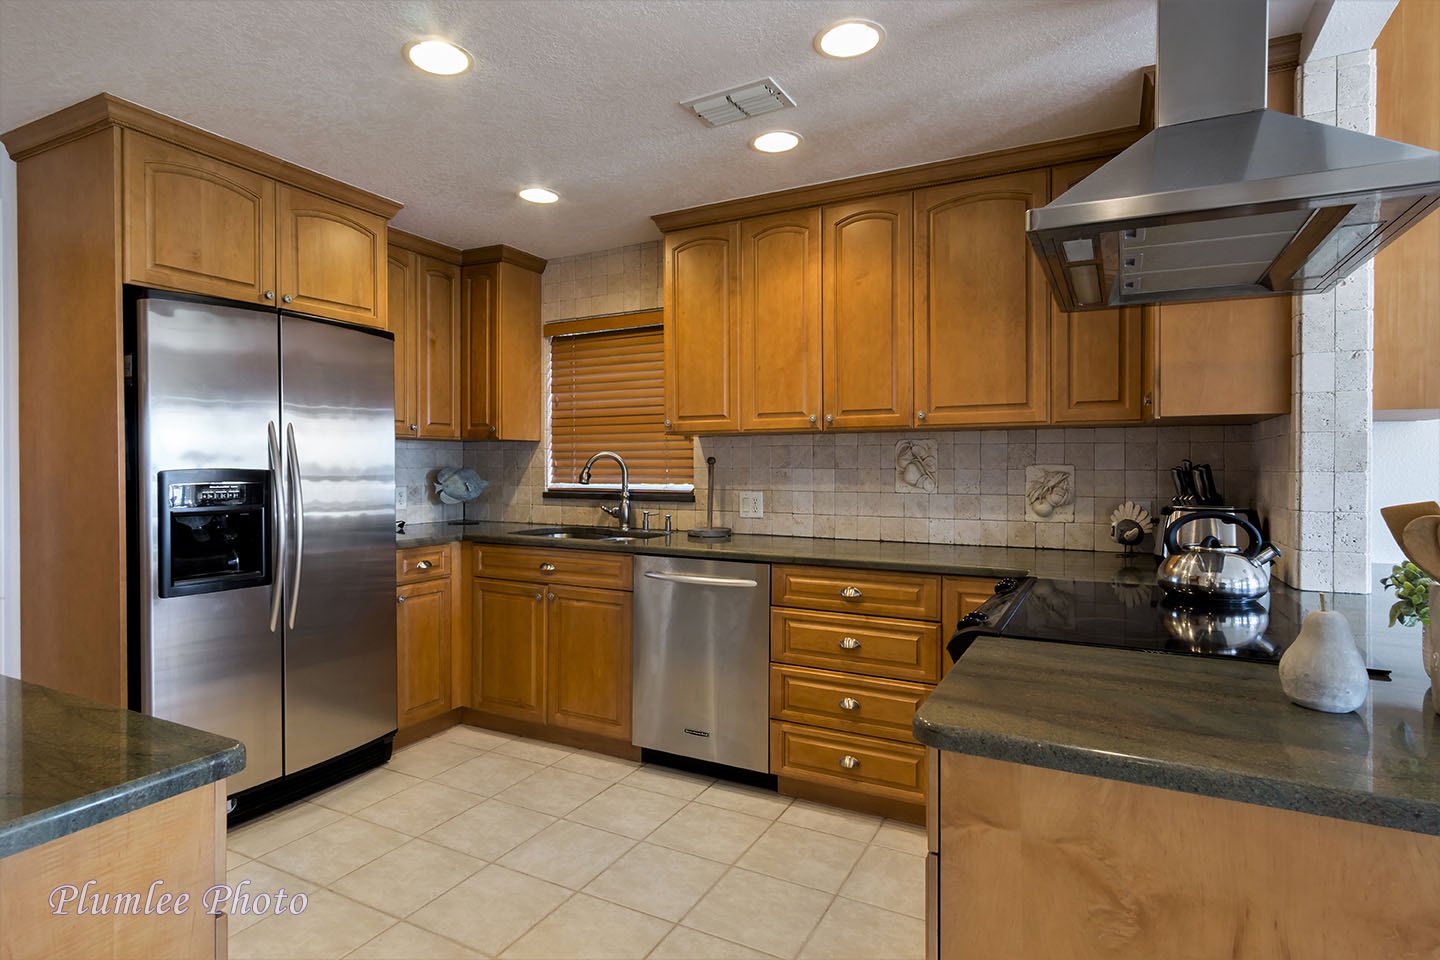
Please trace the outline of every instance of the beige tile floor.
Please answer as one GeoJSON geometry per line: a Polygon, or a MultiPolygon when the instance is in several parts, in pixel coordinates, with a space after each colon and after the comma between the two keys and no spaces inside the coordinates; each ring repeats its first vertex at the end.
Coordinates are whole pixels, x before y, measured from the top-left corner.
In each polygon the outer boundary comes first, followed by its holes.
{"type": "Polygon", "coordinates": [[[396,753],[388,765],[236,829],[229,834],[229,884],[239,892],[307,894],[304,913],[231,916],[229,948],[233,960],[256,958],[543,958],[547,960],[602,958],[792,958],[846,960],[908,960],[923,957],[924,832],[918,827],[790,799],[762,790],[467,727],[458,727],[396,753]]]}

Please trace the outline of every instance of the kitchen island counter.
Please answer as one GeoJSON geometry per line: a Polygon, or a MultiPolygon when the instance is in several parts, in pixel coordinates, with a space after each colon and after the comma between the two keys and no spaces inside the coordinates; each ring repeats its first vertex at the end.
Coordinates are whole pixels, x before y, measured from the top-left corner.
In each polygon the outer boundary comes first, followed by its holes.
{"type": "Polygon", "coordinates": [[[0,857],[6,857],[228,777],[244,767],[244,747],[237,741],[0,675],[0,715],[5,719],[0,734],[0,857]]]}

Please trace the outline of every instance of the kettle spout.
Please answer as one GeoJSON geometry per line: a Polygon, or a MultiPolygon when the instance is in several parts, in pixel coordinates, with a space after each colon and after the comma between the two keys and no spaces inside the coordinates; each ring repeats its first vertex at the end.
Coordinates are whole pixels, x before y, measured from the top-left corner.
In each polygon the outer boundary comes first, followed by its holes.
{"type": "Polygon", "coordinates": [[[1272,563],[1283,555],[1281,551],[1271,543],[1264,543],[1260,547],[1250,559],[1257,565],[1268,563],[1272,563]]]}

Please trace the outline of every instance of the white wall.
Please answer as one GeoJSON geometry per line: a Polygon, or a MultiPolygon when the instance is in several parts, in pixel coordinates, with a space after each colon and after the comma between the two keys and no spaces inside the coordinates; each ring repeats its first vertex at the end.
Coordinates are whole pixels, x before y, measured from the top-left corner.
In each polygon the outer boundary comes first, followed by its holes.
{"type": "Polygon", "coordinates": [[[0,674],[15,676],[20,675],[18,560],[19,526],[17,484],[18,425],[17,414],[17,344],[18,310],[16,253],[15,164],[0,151],[0,674]]]}
{"type": "Polygon", "coordinates": [[[1440,501],[1440,420],[1420,421],[1375,421],[1373,429],[1374,454],[1371,464],[1374,509],[1370,517],[1371,530],[1370,537],[1374,563],[1398,564],[1404,557],[1379,512],[1380,507],[1428,500],[1440,501]]]}

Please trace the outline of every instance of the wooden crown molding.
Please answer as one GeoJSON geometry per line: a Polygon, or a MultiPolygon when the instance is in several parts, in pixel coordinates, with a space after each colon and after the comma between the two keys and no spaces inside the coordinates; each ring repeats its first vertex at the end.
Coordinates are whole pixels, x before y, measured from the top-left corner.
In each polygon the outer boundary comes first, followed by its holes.
{"type": "Polygon", "coordinates": [[[461,253],[461,263],[465,266],[504,262],[513,264],[537,273],[543,273],[547,264],[546,260],[515,248],[501,244],[467,249],[461,253]]]}
{"type": "MultiPolygon", "coordinates": [[[[1155,66],[1141,71],[1140,114],[1137,126],[990,152],[695,207],[651,216],[652,221],[664,232],[892,192],[917,189],[933,185],[1105,157],[1121,152],[1154,128],[1155,94],[1155,66]]],[[[1268,68],[1271,73],[1295,69],[1299,61],[1301,35],[1294,34],[1269,40],[1268,68]]]]}
{"type": "Polygon", "coordinates": [[[322,195],[389,220],[402,208],[403,204],[283,160],[107,93],[100,94],[8,132],[0,138],[17,164],[28,157],[111,127],[128,129],[164,140],[227,163],[231,163],[289,185],[322,195]]]}
{"type": "Polygon", "coordinates": [[[458,266],[462,264],[462,255],[461,250],[391,227],[387,229],[387,244],[458,266]]]}

